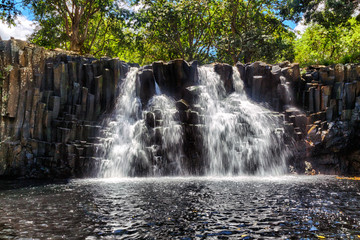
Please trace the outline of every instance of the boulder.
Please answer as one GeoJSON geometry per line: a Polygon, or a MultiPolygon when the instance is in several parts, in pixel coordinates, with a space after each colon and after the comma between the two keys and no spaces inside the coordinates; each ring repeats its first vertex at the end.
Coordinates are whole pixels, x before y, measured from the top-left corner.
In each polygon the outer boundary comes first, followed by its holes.
{"type": "Polygon", "coordinates": [[[253,76],[252,85],[252,95],[251,93],[252,98],[256,101],[261,101],[262,93],[262,85],[264,81],[264,77],[262,76],[253,76]]]}
{"type": "Polygon", "coordinates": [[[153,112],[147,112],[145,116],[145,121],[147,126],[153,128],[155,127],[155,116],[153,112]]]}
{"type": "Polygon", "coordinates": [[[346,64],[345,67],[345,78],[346,82],[352,82],[357,80],[357,75],[356,66],[353,64],[346,64]]]}
{"type": "Polygon", "coordinates": [[[14,118],[16,117],[18,104],[19,103],[20,85],[20,81],[19,70],[16,66],[10,70],[9,75],[9,86],[7,102],[6,113],[9,117],[14,118]]]}
{"type": "Polygon", "coordinates": [[[186,101],[187,102],[192,105],[193,104],[197,103],[199,99],[199,97],[201,93],[201,87],[199,86],[188,86],[190,87],[186,87],[183,91],[182,99],[186,101]]]}
{"type": "Polygon", "coordinates": [[[321,99],[320,90],[319,88],[315,88],[314,91],[314,104],[315,102],[314,109],[315,107],[315,112],[319,112],[320,111],[321,103],[321,99]]]}
{"type": "Polygon", "coordinates": [[[240,75],[241,81],[242,79],[245,83],[246,74],[245,76],[245,70],[246,66],[242,63],[238,62],[236,65],[237,68],[240,75]]]}
{"type": "Polygon", "coordinates": [[[308,110],[311,114],[312,113],[315,111],[315,87],[310,87],[308,91],[309,92],[308,95],[309,100],[308,101],[308,110]]]}
{"type": "Polygon", "coordinates": [[[298,115],[295,116],[294,125],[297,127],[299,127],[302,133],[305,133],[307,123],[307,119],[306,115],[302,114],[298,115]]]}
{"type": "Polygon", "coordinates": [[[330,98],[331,96],[331,86],[322,86],[321,89],[321,109],[322,111],[326,110],[327,106],[328,108],[330,98]]]}
{"type": "Polygon", "coordinates": [[[341,118],[342,121],[350,121],[352,117],[352,110],[350,109],[346,109],[342,111],[341,118]]]}
{"type": "Polygon", "coordinates": [[[175,103],[177,110],[181,111],[185,111],[189,109],[190,107],[190,105],[183,99],[181,99],[175,103]]]}
{"type": "Polygon", "coordinates": [[[344,83],[342,82],[336,82],[334,85],[333,91],[334,93],[334,98],[336,98],[338,100],[343,98],[343,89],[344,83]]]}

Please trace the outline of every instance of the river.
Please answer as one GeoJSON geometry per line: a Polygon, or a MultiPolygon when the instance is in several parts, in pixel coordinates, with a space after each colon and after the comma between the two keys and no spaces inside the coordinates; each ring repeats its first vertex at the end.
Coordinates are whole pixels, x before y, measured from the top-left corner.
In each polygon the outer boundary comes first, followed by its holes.
{"type": "Polygon", "coordinates": [[[360,234],[360,181],[338,179],[334,176],[283,176],[281,177],[249,177],[217,178],[213,177],[147,178],[80,179],[57,183],[44,183],[28,181],[0,181],[0,239],[177,239],[351,239],[358,239],[360,234]]]}

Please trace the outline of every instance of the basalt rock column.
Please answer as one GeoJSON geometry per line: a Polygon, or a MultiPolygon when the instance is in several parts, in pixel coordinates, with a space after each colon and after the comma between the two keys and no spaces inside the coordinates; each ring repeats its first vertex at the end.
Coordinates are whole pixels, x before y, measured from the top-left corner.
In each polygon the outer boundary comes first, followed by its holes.
{"type": "Polygon", "coordinates": [[[42,178],[52,177],[63,178],[74,176],[90,176],[100,161],[95,156],[97,145],[97,139],[101,129],[100,122],[105,112],[110,112],[116,96],[121,74],[125,75],[127,68],[126,64],[115,59],[97,59],[81,57],[68,52],[50,51],[34,46],[22,41],[12,39],[8,41],[0,41],[1,101],[0,136],[1,143],[0,172],[0,177],[19,177],[42,178]]]}

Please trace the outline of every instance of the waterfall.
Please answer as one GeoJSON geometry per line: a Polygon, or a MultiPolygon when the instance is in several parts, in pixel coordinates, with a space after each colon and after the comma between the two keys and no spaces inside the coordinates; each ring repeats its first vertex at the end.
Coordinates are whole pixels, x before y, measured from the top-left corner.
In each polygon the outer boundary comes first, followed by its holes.
{"type": "Polygon", "coordinates": [[[161,95],[161,91],[159,86],[157,82],[155,80],[155,91],[156,95],[161,95]]]}
{"type": "Polygon", "coordinates": [[[206,159],[208,159],[208,175],[243,175],[248,173],[261,175],[268,174],[280,174],[286,171],[285,162],[287,152],[282,141],[279,117],[269,111],[265,108],[253,102],[248,98],[243,89],[243,83],[236,68],[233,69],[233,81],[235,92],[227,96],[224,85],[219,76],[214,70],[213,66],[204,66],[199,68],[199,81],[202,86],[199,103],[202,107],[205,118],[205,128],[202,135],[204,139],[206,152],[206,159]]]}
{"type": "Polygon", "coordinates": [[[148,148],[151,152],[151,155],[153,159],[153,175],[157,176],[162,175],[185,175],[186,171],[183,167],[182,161],[183,155],[182,147],[183,143],[182,132],[183,132],[181,124],[177,120],[177,111],[175,107],[175,101],[169,97],[163,94],[154,96],[149,102],[145,116],[147,116],[148,125],[154,126],[153,128],[149,128],[150,134],[153,138],[153,142],[150,142],[148,148]],[[150,119],[155,121],[153,123],[149,123],[149,116],[153,115],[150,119]]]}
{"type": "Polygon", "coordinates": [[[112,116],[105,124],[104,136],[101,141],[103,148],[100,152],[102,160],[99,177],[154,176],[199,174],[228,176],[254,174],[258,175],[275,174],[283,174],[286,170],[286,158],[288,154],[282,138],[283,131],[281,116],[250,100],[245,93],[243,82],[237,69],[233,68],[232,81],[234,92],[229,94],[226,89],[223,82],[212,66],[197,67],[198,76],[194,84],[199,86],[190,86],[189,89],[196,90],[197,97],[195,101],[189,105],[189,110],[177,109],[176,100],[162,92],[156,80],[152,83],[154,88],[153,96],[147,102],[146,106],[142,106],[137,89],[137,79],[139,75],[139,69],[132,67],[120,87],[121,91],[112,116]],[[192,114],[196,114],[201,121],[193,123],[186,119],[192,114]],[[195,155],[191,149],[200,149],[195,155]],[[192,135],[191,145],[187,140],[192,135]]]}
{"type": "Polygon", "coordinates": [[[101,141],[103,148],[99,152],[103,160],[99,172],[99,177],[116,177],[137,176],[182,175],[186,172],[182,169],[181,159],[183,155],[182,150],[182,131],[181,126],[175,120],[176,114],[175,101],[169,97],[161,94],[160,87],[156,84],[156,94],[150,100],[147,106],[143,108],[140,100],[136,94],[136,81],[139,69],[135,68],[131,68],[121,86],[121,91],[114,110],[113,117],[109,119],[105,124],[104,136],[101,141]]]}
{"type": "Polygon", "coordinates": [[[132,162],[136,160],[137,162],[141,161],[141,164],[148,165],[148,160],[145,156],[143,142],[140,136],[144,126],[143,122],[140,118],[141,104],[139,100],[136,96],[136,78],[138,70],[137,68],[131,68],[121,86],[121,92],[117,101],[114,113],[113,112],[114,117],[108,120],[104,133],[105,135],[102,139],[102,144],[104,147],[104,152],[102,157],[105,159],[102,163],[100,171],[100,176],[105,177],[122,177],[127,176],[132,169],[132,162]]]}
{"type": "Polygon", "coordinates": [[[283,93],[283,99],[286,108],[292,107],[294,104],[294,97],[291,89],[289,85],[290,83],[285,80],[287,79],[283,76],[280,76],[280,83],[278,86],[278,92],[283,93]]]}

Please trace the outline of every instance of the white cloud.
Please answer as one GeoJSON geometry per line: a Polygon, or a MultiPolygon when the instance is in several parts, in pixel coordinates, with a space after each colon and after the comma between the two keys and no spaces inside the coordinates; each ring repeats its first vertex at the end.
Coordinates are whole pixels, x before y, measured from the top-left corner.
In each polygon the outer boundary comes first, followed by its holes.
{"type": "Polygon", "coordinates": [[[118,6],[121,8],[138,13],[141,9],[145,7],[144,4],[143,4],[140,2],[134,5],[133,6],[130,2],[126,1],[118,1],[118,6]]]}
{"type": "Polygon", "coordinates": [[[16,39],[26,40],[28,35],[32,34],[34,30],[36,25],[35,23],[24,16],[19,16],[15,22],[16,22],[16,26],[12,26],[10,27],[5,23],[0,22],[0,36],[3,40],[7,40],[11,38],[9,37],[13,37],[16,39]]]}
{"type": "Polygon", "coordinates": [[[309,25],[305,25],[305,21],[303,17],[302,19],[297,25],[294,29],[295,33],[296,33],[297,37],[300,37],[305,31],[308,26],[309,25]]]}

